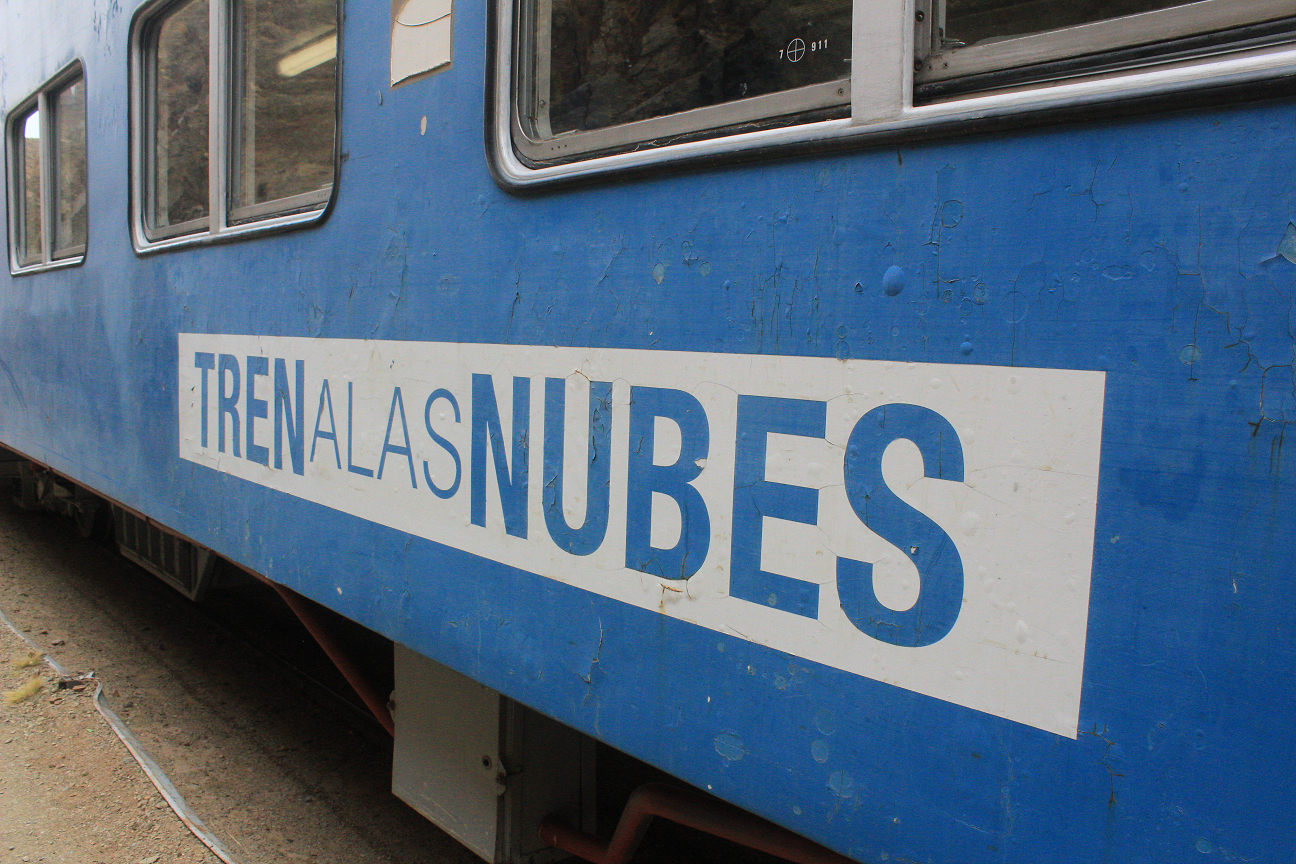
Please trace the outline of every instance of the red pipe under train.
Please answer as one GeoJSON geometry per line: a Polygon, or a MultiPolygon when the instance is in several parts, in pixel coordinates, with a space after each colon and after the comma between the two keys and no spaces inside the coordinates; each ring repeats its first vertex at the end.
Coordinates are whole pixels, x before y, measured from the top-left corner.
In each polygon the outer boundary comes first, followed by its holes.
{"type": "Polygon", "coordinates": [[[296,615],[389,735],[394,736],[394,723],[386,702],[374,689],[310,607],[307,600],[293,591],[258,574],[253,574],[273,588],[296,615]]]}
{"type": "Polygon", "coordinates": [[[799,864],[851,864],[850,859],[739,808],[695,792],[659,783],[649,783],[638,788],[632,793],[611,840],[605,841],[580,831],[551,816],[541,822],[539,833],[542,842],[577,856],[593,864],[629,864],[654,817],[660,817],[799,864]]]}

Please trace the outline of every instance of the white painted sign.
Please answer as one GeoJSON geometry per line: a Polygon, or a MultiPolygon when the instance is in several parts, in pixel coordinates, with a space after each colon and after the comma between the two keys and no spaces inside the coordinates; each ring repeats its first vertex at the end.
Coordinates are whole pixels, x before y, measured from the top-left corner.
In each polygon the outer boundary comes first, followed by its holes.
{"type": "Polygon", "coordinates": [[[1074,738],[1082,683],[1105,380],[1100,372],[635,350],[183,334],[179,338],[179,454],[187,460],[359,517],[618,600],[872,679],[1074,738]]]}

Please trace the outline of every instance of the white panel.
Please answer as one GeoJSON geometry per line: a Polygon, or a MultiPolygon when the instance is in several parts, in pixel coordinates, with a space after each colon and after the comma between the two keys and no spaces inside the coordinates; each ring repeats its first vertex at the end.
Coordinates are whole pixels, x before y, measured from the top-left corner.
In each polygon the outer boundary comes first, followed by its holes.
{"type": "Polygon", "coordinates": [[[393,696],[395,730],[392,785],[393,793],[487,861],[495,861],[500,796],[505,788],[497,780],[500,770],[498,749],[499,741],[500,695],[495,691],[398,644],[395,648],[395,690],[393,696]]]}
{"type": "Polygon", "coordinates": [[[397,22],[402,25],[409,26],[417,26],[429,23],[452,13],[452,0],[407,0],[397,15],[397,22]]]}
{"type": "Polygon", "coordinates": [[[914,0],[855,0],[853,8],[852,87],[852,124],[864,124],[899,118],[911,99],[912,68],[914,52],[914,0]]]}
{"type": "MultiPolygon", "coordinates": [[[[605,596],[869,678],[1071,737],[1076,733],[1086,633],[1105,380],[1102,372],[661,351],[181,334],[179,357],[179,453],[183,458],[326,506],[605,596]],[[932,519],[957,547],[965,574],[962,608],[949,635],[927,647],[903,647],[876,639],[852,625],[838,600],[835,565],[838,556],[876,564],[878,598],[900,610],[917,574],[905,555],[865,527],[846,498],[843,470],[846,443],[860,417],[873,408],[898,402],[930,409],[957,429],[966,466],[964,482],[926,478],[898,441],[881,461],[885,482],[904,502],[932,519]],[[711,447],[693,484],[709,513],[711,536],[705,564],[685,584],[626,568],[626,497],[631,385],[683,390],[701,402],[709,428],[711,447]],[[766,517],[762,553],[767,569],[820,586],[818,616],[813,618],[732,596],[729,589],[737,398],[739,394],[815,400],[827,404],[827,433],[820,439],[771,434],[766,478],[819,490],[817,523],[811,526],[766,517]],[[562,549],[545,530],[541,475],[545,377],[569,378],[568,398],[583,398],[591,381],[612,381],[609,526],[600,547],[583,557],[562,549]],[[250,355],[304,363],[307,461],[302,474],[257,462],[218,446],[218,370],[195,365],[195,352],[224,353],[241,366],[250,355]],[[492,376],[504,435],[510,434],[513,376],[529,379],[531,464],[526,537],[505,534],[493,462],[488,457],[485,525],[470,521],[470,425],[473,373],[492,376]],[[447,499],[430,494],[423,467],[441,489],[450,489],[456,470],[447,446],[459,453],[460,484],[447,499]],[[327,379],[336,427],[319,412],[327,379]],[[395,399],[400,388],[410,455],[393,450],[407,444],[395,399]],[[440,389],[455,396],[460,423],[446,398],[426,401],[440,389]],[[425,429],[425,416],[448,446],[438,445],[425,429]],[[335,428],[338,442],[315,436],[335,428]],[[204,412],[209,440],[200,440],[204,412]]],[[[274,407],[253,423],[259,446],[272,444],[274,407]]],[[[273,397],[272,379],[257,382],[257,400],[273,397]]],[[[245,418],[246,387],[228,397],[245,418]]],[[[584,435],[582,423],[567,423],[568,436],[584,435]]]]}
{"type": "Polygon", "coordinates": [[[393,86],[418,75],[429,72],[450,64],[452,57],[452,17],[450,0],[409,0],[394,16],[391,27],[390,82],[393,86]]]}

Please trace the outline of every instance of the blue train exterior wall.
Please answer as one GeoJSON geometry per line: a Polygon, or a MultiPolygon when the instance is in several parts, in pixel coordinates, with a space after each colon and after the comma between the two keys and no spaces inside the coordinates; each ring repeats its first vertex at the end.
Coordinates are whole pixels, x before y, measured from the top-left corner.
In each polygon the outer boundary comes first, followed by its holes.
{"type": "Polygon", "coordinates": [[[1290,803],[1296,790],[1296,687],[1294,491],[1284,432],[1296,413],[1293,368],[1294,255],[1279,253],[1296,215],[1296,111],[1287,99],[675,174],[516,197],[492,182],[482,144],[486,13],[466,3],[456,10],[452,67],[404,88],[388,89],[388,9],[348,5],[342,43],[342,160],[335,205],[319,227],[221,245],[137,257],[128,236],[127,36],[131,9],[87,3],[88,18],[60,26],[56,9],[13,3],[3,45],[6,110],[75,56],[86,64],[91,218],[84,266],[6,279],[0,297],[0,441],[421,652],[689,781],[864,861],[1290,860],[1296,849],[1290,803]],[[608,598],[250,482],[180,457],[179,334],[534,346],[1070,370],[1104,375],[1101,441],[1082,683],[1073,738],[873,680],[608,598]]]}

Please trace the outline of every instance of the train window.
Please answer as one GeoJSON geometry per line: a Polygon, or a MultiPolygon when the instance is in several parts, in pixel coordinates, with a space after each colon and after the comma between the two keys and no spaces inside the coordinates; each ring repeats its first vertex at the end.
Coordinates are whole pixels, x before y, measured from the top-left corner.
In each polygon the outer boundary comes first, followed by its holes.
{"type": "Polygon", "coordinates": [[[87,234],[87,169],[86,160],[85,81],[79,63],[60,73],[12,113],[6,136],[10,167],[9,188],[11,271],[16,273],[78,263],[84,258],[87,234]]]}
{"type": "Polygon", "coordinates": [[[149,189],[148,224],[153,237],[163,237],[205,229],[209,210],[209,170],[208,155],[210,91],[209,82],[209,5],[207,0],[194,0],[172,8],[157,22],[153,44],[150,80],[152,95],[148,141],[149,189]]]}
{"type": "Polygon", "coordinates": [[[230,214],[235,222],[298,206],[323,206],[332,187],[334,132],[331,121],[334,114],[336,69],[336,9],[334,0],[246,0],[238,5],[242,80],[236,103],[236,126],[230,214]]]}
{"type": "Polygon", "coordinates": [[[787,0],[739,0],[723,3],[670,0],[644,3],[639,0],[528,0],[523,17],[521,95],[516,138],[521,151],[536,159],[558,158],[773,119],[845,114],[849,93],[852,6],[850,0],[812,0],[790,4],[787,0]]]}
{"type": "Polygon", "coordinates": [[[42,259],[42,229],[43,215],[41,205],[42,170],[40,124],[40,116],[38,110],[31,110],[15,124],[15,154],[14,165],[17,170],[13,179],[18,201],[14,220],[17,224],[18,237],[16,257],[20,266],[40,263],[42,259]]]}
{"type": "MultiPolygon", "coordinates": [[[[1069,71],[1091,72],[1111,62],[1127,65],[1152,60],[1186,46],[1181,41],[1215,34],[1214,42],[1227,45],[1277,30],[1289,36],[1290,26],[1264,28],[1265,24],[1289,19],[1296,11],[1287,0],[1101,0],[1082,3],[1048,3],[1037,0],[932,0],[928,39],[920,39],[918,50],[921,66],[916,77],[919,82],[940,81],[1002,70],[1019,70],[1016,77],[1027,81],[1033,68],[1052,63],[1040,73],[1054,79],[1069,69],[1057,64],[1070,58],[1069,71]],[[1117,58],[1109,56],[1113,51],[1145,46],[1143,51],[1117,58]]],[[[990,81],[978,81],[977,86],[993,86],[990,81]]]]}
{"type": "Polygon", "coordinates": [[[58,259],[84,254],[87,238],[88,198],[85,81],[79,76],[51,95],[49,101],[54,128],[51,138],[53,154],[53,258],[58,259]]]}
{"type": "Polygon", "coordinates": [[[317,220],[331,197],[335,171],[338,0],[182,0],[147,6],[133,29],[135,65],[135,129],[143,144],[136,149],[136,247],[142,250],[317,220]]]}
{"type": "Polygon", "coordinates": [[[492,171],[500,184],[517,189],[701,158],[743,158],[775,148],[821,149],[835,142],[852,147],[865,139],[912,140],[912,131],[981,129],[1033,115],[1084,112],[1132,99],[1176,108],[1187,91],[1267,92],[1274,82],[1296,77],[1296,7],[1288,0],[944,0],[709,0],[493,0],[496,53],[491,70],[489,144],[492,171]]]}

